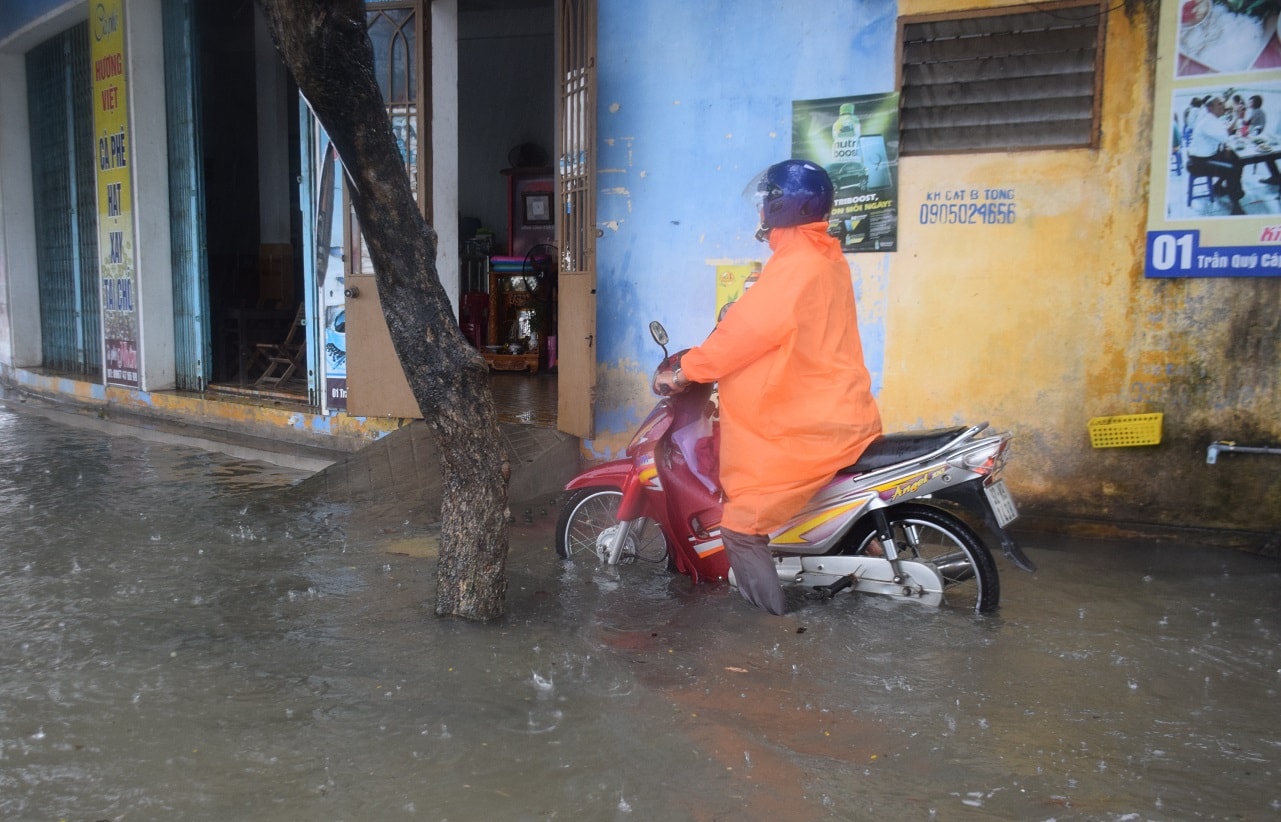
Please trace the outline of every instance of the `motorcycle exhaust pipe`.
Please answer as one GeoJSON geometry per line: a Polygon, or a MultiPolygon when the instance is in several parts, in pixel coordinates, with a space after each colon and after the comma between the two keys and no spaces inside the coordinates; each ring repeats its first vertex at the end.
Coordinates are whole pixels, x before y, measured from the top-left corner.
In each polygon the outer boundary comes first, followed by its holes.
{"type": "Polygon", "coordinates": [[[973,566],[965,552],[955,552],[935,559],[931,563],[946,583],[958,583],[974,578],[975,574],[973,566]]]}

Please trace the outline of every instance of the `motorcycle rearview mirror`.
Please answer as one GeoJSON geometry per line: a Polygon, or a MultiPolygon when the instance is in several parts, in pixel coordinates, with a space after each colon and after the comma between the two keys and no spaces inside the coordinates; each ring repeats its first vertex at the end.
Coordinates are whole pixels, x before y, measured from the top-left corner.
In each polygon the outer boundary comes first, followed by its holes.
{"type": "Polygon", "coordinates": [[[649,329],[654,340],[663,350],[665,360],[669,356],[666,348],[669,338],[664,326],[659,321],[655,320],[649,324],[649,329]]]}

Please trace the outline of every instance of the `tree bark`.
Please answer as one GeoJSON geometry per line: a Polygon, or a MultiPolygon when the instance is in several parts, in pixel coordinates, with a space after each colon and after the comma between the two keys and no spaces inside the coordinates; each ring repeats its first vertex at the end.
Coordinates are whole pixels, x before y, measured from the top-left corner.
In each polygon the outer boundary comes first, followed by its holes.
{"type": "Polygon", "coordinates": [[[436,269],[437,236],[418,210],[377,82],[363,0],[259,0],[278,49],[303,94],[334,143],[348,177],[354,207],[375,269],[378,291],[392,341],[416,401],[439,446],[443,478],[442,523],[435,613],[485,621],[504,614],[508,544],[505,464],[485,361],[463,338],[436,269]]]}

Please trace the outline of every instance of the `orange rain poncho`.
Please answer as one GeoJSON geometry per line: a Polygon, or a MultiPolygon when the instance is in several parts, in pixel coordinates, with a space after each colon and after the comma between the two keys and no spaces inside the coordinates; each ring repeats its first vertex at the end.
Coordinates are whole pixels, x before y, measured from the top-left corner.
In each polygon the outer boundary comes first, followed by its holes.
{"type": "Polygon", "coordinates": [[[853,463],[881,431],[880,414],[870,390],[870,377],[863,360],[850,269],[825,222],[771,230],[771,256],[755,283],[729,310],[705,342],[685,353],[680,366],[687,379],[699,382],[719,381],[721,438],[720,481],[727,497],[721,526],[741,533],[765,534],[787,522],[840,469],[853,463]]]}

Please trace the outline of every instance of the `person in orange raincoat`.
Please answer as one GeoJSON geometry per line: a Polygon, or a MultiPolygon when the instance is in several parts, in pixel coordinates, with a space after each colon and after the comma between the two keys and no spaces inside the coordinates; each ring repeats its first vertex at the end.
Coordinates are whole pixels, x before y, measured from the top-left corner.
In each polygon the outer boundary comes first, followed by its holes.
{"type": "Polygon", "coordinates": [[[746,600],[776,615],[785,612],[785,600],[767,536],[796,514],[837,471],[854,463],[883,429],[862,352],[850,269],[837,240],[826,233],[834,190],[826,171],[812,162],[789,160],[770,166],[761,179],[761,227],[757,239],[767,238],[773,253],[754,284],[728,311],[704,343],[685,352],[678,367],[658,378],[662,390],[678,390],[689,382],[720,382],[720,482],[726,498],[720,530],[739,592],[746,600]]]}

